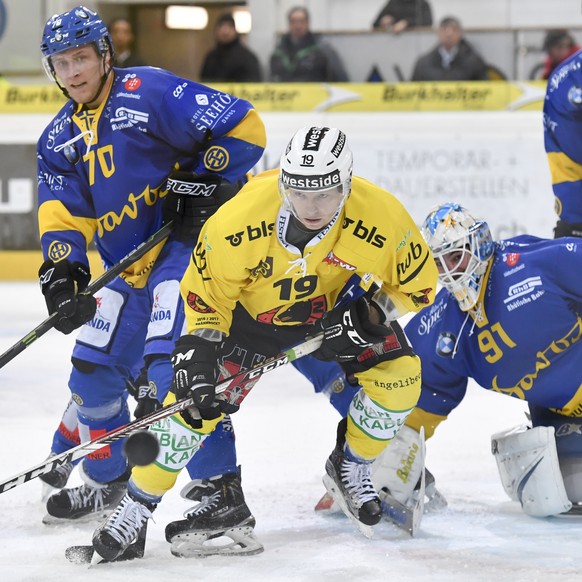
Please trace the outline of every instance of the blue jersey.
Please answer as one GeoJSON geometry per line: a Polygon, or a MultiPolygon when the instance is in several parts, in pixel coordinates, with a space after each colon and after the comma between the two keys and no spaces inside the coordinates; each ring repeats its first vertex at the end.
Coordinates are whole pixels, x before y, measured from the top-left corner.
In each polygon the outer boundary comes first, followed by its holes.
{"type": "Polygon", "coordinates": [[[553,72],[548,80],[543,112],[545,148],[550,168],[557,213],[559,218],[569,223],[582,223],[582,51],[579,51],[561,63],[553,72]]]}
{"type": "MultiPolygon", "coordinates": [[[[110,267],[161,227],[162,219],[162,198],[166,195],[165,180],[173,169],[191,170],[197,173],[215,172],[232,182],[242,179],[262,155],[266,141],[263,123],[249,102],[178,77],[169,72],[151,67],[138,67],[127,69],[114,69],[114,80],[108,96],[96,110],[89,110],[69,100],[44,131],[38,143],[39,222],[42,248],[45,257],[57,261],[65,258],[87,264],[86,249],[93,239],[106,267],[110,267]]],[[[124,279],[132,286],[142,286],[161,249],[160,244],[125,274],[124,279]]]]}
{"type": "Polygon", "coordinates": [[[412,417],[428,421],[427,434],[431,435],[435,426],[449,414],[463,399],[469,378],[473,378],[481,387],[523,400],[533,405],[553,409],[568,416],[582,416],[582,239],[566,238],[550,240],[523,235],[495,243],[495,252],[486,274],[476,308],[469,312],[461,311],[454,297],[445,288],[439,292],[433,305],[412,317],[405,329],[415,351],[420,356],[422,364],[422,389],[417,409],[412,417]]]}

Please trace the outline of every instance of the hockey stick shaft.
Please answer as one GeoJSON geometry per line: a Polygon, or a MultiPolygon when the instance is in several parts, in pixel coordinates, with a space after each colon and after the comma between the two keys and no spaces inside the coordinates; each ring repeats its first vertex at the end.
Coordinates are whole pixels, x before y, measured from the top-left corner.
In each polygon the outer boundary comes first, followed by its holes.
{"type": "MultiPolygon", "coordinates": [[[[185,398],[157,410],[150,414],[111,431],[93,440],[79,445],[58,455],[51,457],[8,479],[0,482],[0,493],[3,493],[51,471],[56,468],[82,458],[151,425],[160,420],[177,413],[193,405],[193,399],[185,398]]],[[[244,386],[250,382],[254,384],[259,377],[266,373],[315,351],[321,344],[321,336],[316,336],[286,350],[245,371],[241,371],[219,383],[216,388],[216,393],[226,396],[237,387],[244,386]]]]}
{"type": "MultiPolygon", "coordinates": [[[[173,222],[169,221],[145,241],[134,249],[113,266],[92,282],[83,293],[91,295],[97,292],[112,281],[136,261],[140,259],[163,240],[168,237],[172,229],[173,222]]],[[[0,368],[3,367],[53,327],[60,316],[56,311],[0,356],[0,368]]]]}

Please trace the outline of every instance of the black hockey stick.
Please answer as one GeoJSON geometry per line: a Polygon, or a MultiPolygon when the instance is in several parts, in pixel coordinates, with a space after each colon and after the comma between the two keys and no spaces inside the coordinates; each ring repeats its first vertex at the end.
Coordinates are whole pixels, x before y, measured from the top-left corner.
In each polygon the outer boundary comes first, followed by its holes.
{"type": "MultiPolygon", "coordinates": [[[[169,221],[145,241],[135,248],[117,263],[92,282],[82,293],[91,295],[98,291],[108,284],[135,262],[156,246],[164,239],[168,237],[172,229],[173,223],[169,221]]],[[[60,316],[56,311],[0,356],[0,369],[8,363],[53,327],[60,316]]]]}
{"type": "MultiPolygon", "coordinates": [[[[68,463],[72,462],[128,436],[182,410],[193,405],[193,399],[185,398],[157,410],[150,414],[111,431],[93,440],[79,445],[58,455],[51,457],[16,475],[0,483],[0,494],[5,492],[68,463]]],[[[245,371],[241,371],[219,383],[216,388],[216,393],[228,402],[239,404],[250,390],[257,379],[265,373],[273,370],[315,351],[321,344],[322,336],[316,336],[286,350],[245,371]]]]}

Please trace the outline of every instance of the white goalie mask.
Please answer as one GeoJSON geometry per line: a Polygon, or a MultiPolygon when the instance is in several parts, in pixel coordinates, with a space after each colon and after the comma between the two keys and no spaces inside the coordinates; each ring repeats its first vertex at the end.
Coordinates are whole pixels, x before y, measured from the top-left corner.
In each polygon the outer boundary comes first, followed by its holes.
{"type": "Polygon", "coordinates": [[[433,209],[426,218],[421,228],[422,235],[431,249],[439,271],[439,282],[454,295],[462,311],[468,311],[474,307],[478,299],[485,271],[494,251],[494,245],[489,227],[486,222],[477,220],[463,207],[455,203],[446,203],[433,209]]]}
{"type": "Polygon", "coordinates": [[[336,191],[340,193],[336,215],[342,208],[351,190],[353,159],[352,153],[348,145],[346,136],[340,129],[324,127],[305,127],[297,131],[289,142],[280,160],[279,191],[285,208],[299,218],[292,202],[290,195],[299,192],[327,192],[336,191]]]}

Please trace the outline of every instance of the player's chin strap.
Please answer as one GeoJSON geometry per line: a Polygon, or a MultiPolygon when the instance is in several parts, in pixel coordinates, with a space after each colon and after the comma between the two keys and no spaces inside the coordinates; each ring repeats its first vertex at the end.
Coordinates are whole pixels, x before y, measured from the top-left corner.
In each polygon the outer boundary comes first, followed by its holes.
{"type": "Polygon", "coordinates": [[[572,503],[568,499],[559,465],[555,439],[555,427],[539,426],[531,429],[525,425],[520,426],[492,435],[491,440],[492,453],[495,457],[503,487],[511,499],[520,502],[523,510],[526,514],[536,517],[552,516],[567,512],[572,508],[572,503]]]}
{"type": "MultiPolygon", "coordinates": [[[[184,398],[143,417],[107,433],[93,440],[79,445],[58,455],[53,456],[34,466],[5,480],[0,483],[0,493],[7,491],[62,466],[84,457],[128,436],[161,420],[194,405],[193,398],[184,398]]],[[[219,383],[216,387],[216,394],[226,401],[239,404],[260,376],[315,351],[320,347],[322,340],[322,335],[311,338],[278,354],[245,371],[241,371],[219,383]]]]}

